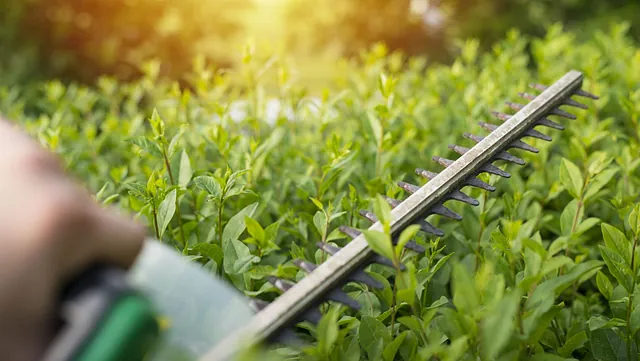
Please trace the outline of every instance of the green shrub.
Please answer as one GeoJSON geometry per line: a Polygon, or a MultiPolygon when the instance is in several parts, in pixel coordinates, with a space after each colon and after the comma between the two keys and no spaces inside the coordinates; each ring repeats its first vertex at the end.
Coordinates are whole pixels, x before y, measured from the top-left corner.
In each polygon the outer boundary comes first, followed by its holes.
{"type": "MultiPolygon", "coordinates": [[[[424,59],[386,53],[382,46],[366,54],[363,64],[315,99],[291,79],[291,71],[277,61],[266,67],[247,52],[244,67],[233,74],[195,66],[190,91],[156,79],[156,67],[150,64],[141,80],[121,84],[103,77],[94,88],[53,81],[33,89],[7,88],[0,90],[0,113],[21,123],[49,149],[63,157],[70,171],[95,193],[98,200],[133,212],[149,226],[149,232],[230,282],[247,295],[272,301],[279,293],[265,281],[270,274],[295,281],[304,275],[290,261],[299,257],[317,263],[326,257],[314,245],[320,240],[342,245],[348,241],[335,230],[340,225],[368,228],[358,216],[359,209],[372,209],[376,194],[405,198],[395,181],[425,183],[413,172],[416,167],[438,170],[430,156],[452,156],[446,145],[465,142],[462,132],[482,133],[477,121],[491,121],[490,109],[504,110],[503,101],[516,99],[531,81],[550,84],[572,68],[585,72],[584,89],[602,96],[574,121],[566,121],[566,131],[546,131],[555,138],[552,142],[532,141],[541,153],[525,156],[526,167],[510,166],[511,180],[486,179],[499,187],[495,193],[469,192],[482,201],[479,207],[450,205],[465,218],[462,222],[433,220],[447,235],[439,240],[415,236],[428,250],[426,254],[402,257],[409,270],[400,277],[406,285],[396,290],[396,308],[392,308],[394,293],[391,283],[382,291],[352,286],[348,293],[363,303],[362,311],[333,310],[318,329],[309,325],[309,339],[321,341],[302,352],[280,349],[294,358],[334,360],[637,360],[640,322],[637,251],[640,129],[640,50],[626,37],[626,25],[617,25],[586,42],[575,42],[575,35],[552,26],[545,38],[529,39],[514,31],[487,53],[479,53],[477,41],[463,42],[460,57],[452,65],[426,67],[424,59]],[[267,77],[276,77],[278,86],[272,98],[282,105],[270,125],[266,120],[269,96],[262,84],[267,77]]],[[[388,269],[374,267],[370,270],[390,282],[395,274],[388,269]]]]}

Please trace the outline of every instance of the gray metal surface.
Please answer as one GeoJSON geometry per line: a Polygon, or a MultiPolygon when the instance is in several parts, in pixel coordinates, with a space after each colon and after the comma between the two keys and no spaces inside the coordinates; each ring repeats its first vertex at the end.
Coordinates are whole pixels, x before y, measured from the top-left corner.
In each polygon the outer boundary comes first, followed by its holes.
{"type": "MultiPolygon", "coordinates": [[[[583,78],[582,73],[572,70],[546,89],[496,129],[463,154],[436,176],[392,210],[391,233],[396,235],[410,225],[421,219],[428,210],[444,200],[447,195],[465,185],[467,179],[473,176],[519,139],[543,116],[550,113],[558,113],[556,108],[581,87],[583,78]]],[[[312,272],[256,315],[248,325],[221,341],[204,356],[200,361],[228,361],[244,347],[261,342],[283,328],[290,325],[297,316],[333,289],[342,280],[361,266],[373,253],[362,234],[349,243],[339,252],[320,265],[312,272]]],[[[377,222],[368,229],[382,231],[382,225],[377,222]]]]}

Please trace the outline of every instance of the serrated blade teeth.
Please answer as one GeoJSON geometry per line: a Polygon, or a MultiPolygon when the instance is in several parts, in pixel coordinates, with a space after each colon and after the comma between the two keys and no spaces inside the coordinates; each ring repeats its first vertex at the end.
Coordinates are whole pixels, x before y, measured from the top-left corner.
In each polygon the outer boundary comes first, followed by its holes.
{"type": "Polygon", "coordinates": [[[339,231],[348,236],[352,238],[352,239],[358,237],[361,233],[360,231],[354,228],[346,226],[339,226],[339,231]]]}
{"type": "Polygon", "coordinates": [[[576,101],[570,98],[567,98],[563,100],[563,103],[566,105],[575,107],[583,109],[588,109],[588,106],[582,103],[576,101]]]}
{"type": "Polygon", "coordinates": [[[498,128],[498,126],[496,125],[484,122],[478,122],[479,125],[483,128],[491,132],[498,128]]]}
{"type": "Polygon", "coordinates": [[[448,144],[448,148],[455,151],[457,153],[461,155],[462,155],[469,151],[469,148],[464,147],[457,145],[450,144],[449,146],[448,144]]]}
{"type": "Polygon", "coordinates": [[[294,283],[280,279],[280,278],[273,276],[269,276],[268,281],[274,286],[281,291],[284,292],[288,291],[291,287],[293,287],[294,283]]]}
{"type": "Polygon", "coordinates": [[[322,317],[322,313],[317,309],[316,308],[312,308],[303,314],[301,318],[312,323],[316,325],[320,323],[322,317]]]}
{"type": "Polygon", "coordinates": [[[319,248],[328,253],[331,255],[334,255],[339,252],[341,248],[334,246],[328,243],[322,242],[317,242],[316,244],[319,248]]]}
{"type": "Polygon", "coordinates": [[[432,159],[444,167],[448,167],[455,162],[452,160],[437,156],[433,156],[432,159]]]}
{"type": "MultiPolygon", "coordinates": [[[[425,249],[414,241],[410,240],[410,241],[406,243],[405,248],[412,250],[416,252],[421,253],[425,252],[425,249]]],[[[371,222],[374,223],[378,221],[377,217],[371,212],[364,210],[362,210],[358,213],[362,216],[371,222]]],[[[421,222],[417,223],[420,225],[422,230],[425,232],[429,232],[431,229],[427,227],[426,226],[425,228],[421,222]]]]}
{"type": "Polygon", "coordinates": [[[479,201],[467,195],[460,191],[452,191],[448,196],[448,198],[469,204],[473,206],[477,206],[479,205],[479,201]]]}
{"type": "Polygon", "coordinates": [[[478,188],[493,192],[494,190],[495,192],[496,188],[474,177],[472,177],[465,180],[465,184],[478,188]]]}
{"type": "Polygon", "coordinates": [[[533,83],[532,83],[528,85],[530,86],[530,87],[535,89],[539,91],[543,91],[547,89],[549,87],[544,85],[533,83]]]}
{"type": "MultiPolygon", "coordinates": [[[[374,263],[390,267],[391,268],[395,268],[394,262],[385,257],[378,254],[375,254],[370,261],[370,263],[374,263]]],[[[401,270],[406,270],[406,266],[404,264],[400,263],[399,265],[401,270]]]]}
{"type": "Polygon", "coordinates": [[[431,208],[431,213],[436,214],[450,218],[456,220],[462,220],[463,218],[462,216],[441,204],[438,204],[431,208]]]}
{"type": "Polygon", "coordinates": [[[521,165],[525,165],[526,163],[525,161],[518,157],[514,156],[506,151],[502,151],[496,155],[495,159],[497,159],[510,162],[516,164],[521,165]]]}
{"type": "Polygon", "coordinates": [[[552,141],[552,137],[551,137],[536,130],[532,129],[529,129],[524,132],[525,137],[526,136],[528,136],[540,139],[547,141],[552,141]]]}
{"type": "Polygon", "coordinates": [[[336,302],[340,303],[351,308],[358,311],[361,307],[360,303],[348,296],[346,293],[339,289],[334,289],[326,295],[326,299],[336,302]]]}
{"type": "Polygon", "coordinates": [[[485,164],[479,169],[483,172],[486,172],[492,174],[498,175],[505,178],[510,178],[511,176],[510,174],[491,164],[485,164]]]}
{"type": "Polygon", "coordinates": [[[562,110],[558,108],[554,109],[552,109],[549,113],[549,114],[564,117],[570,119],[577,119],[577,117],[576,116],[572,114],[562,110]]]}
{"type": "MultiPolygon", "coordinates": [[[[525,136],[535,137],[536,138],[548,141],[551,141],[552,139],[551,137],[538,131],[532,129],[528,129],[522,134],[525,136]]],[[[489,130],[489,131],[493,131],[498,128],[498,126],[493,124],[482,122],[477,123],[483,128],[489,130]]]]}
{"type": "Polygon", "coordinates": [[[437,173],[428,171],[424,169],[418,168],[415,171],[417,175],[419,175],[430,180],[434,178],[439,174],[437,173]]]}
{"type": "Polygon", "coordinates": [[[484,138],[485,137],[475,135],[470,133],[463,133],[463,137],[464,137],[471,140],[475,141],[477,143],[481,142],[484,138]]]}
{"type": "MultiPolygon", "coordinates": [[[[579,102],[576,101],[570,98],[567,98],[562,100],[563,104],[565,105],[577,107],[577,108],[588,109],[588,106],[579,102]]],[[[523,98],[529,100],[533,100],[537,97],[536,96],[528,93],[519,92],[518,95],[523,98]]]]}
{"type": "MultiPolygon", "coordinates": [[[[349,297],[342,291],[338,289],[335,289],[326,295],[326,299],[341,303],[357,310],[361,307],[359,303],[349,297]]],[[[288,282],[278,278],[274,276],[269,276],[269,282],[272,283],[275,287],[284,292],[288,291],[292,286],[293,288],[293,283],[288,282]]],[[[308,320],[311,322],[318,323],[314,320],[308,320]]],[[[307,319],[306,314],[303,318],[307,319]]],[[[302,264],[307,263],[303,261],[302,264]]],[[[312,319],[315,317],[311,317],[312,319]]]]}
{"type": "Polygon", "coordinates": [[[352,281],[359,282],[367,285],[373,288],[378,289],[383,289],[384,285],[383,284],[367,274],[366,272],[362,271],[358,271],[349,276],[349,278],[352,281]]]}
{"type": "Polygon", "coordinates": [[[400,181],[400,182],[397,183],[399,187],[403,188],[406,191],[410,193],[414,193],[416,192],[421,188],[415,185],[400,181]]]}
{"type": "Polygon", "coordinates": [[[525,107],[523,106],[525,105],[517,103],[513,102],[506,102],[504,103],[512,109],[518,111],[525,107]]]}
{"type": "Polygon", "coordinates": [[[297,259],[293,261],[296,266],[301,269],[306,273],[311,273],[318,267],[314,264],[301,259],[297,259]]]}
{"type": "MultiPolygon", "coordinates": [[[[417,223],[422,231],[428,233],[441,237],[444,236],[444,231],[440,230],[424,220],[418,220],[417,223]]],[[[412,194],[420,188],[417,186],[403,182],[398,182],[398,185],[404,189],[408,192],[412,194]]],[[[382,196],[390,205],[393,208],[397,207],[401,202],[392,198],[386,196],[382,196]]],[[[423,247],[417,244],[416,243],[414,248],[409,248],[419,253],[423,253],[425,251],[423,247]]],[[[411,241],[406,244],[413,243],[411,241]]]]}
{"type": "Polygon", "coordinates": [[[559,130],[563,130],[565,129],[564,126],[561,125],[550,120],[546,118],[542,118],[536,121],[536,125],[540,125],[549,127],[555,129],[559,130]]]}
{"type": "MultiPolygon", "coordinates": [[[[421,220],[416,223],[420,225],[420,229],[424,232],[432,234],[438,237],[441,237],[445,235],[444,231],[440,230],[442,229],[437,228],[424,220],[421,220]]],[[[417,251],[415,252],[422,253],[426,250],[419,245],[417,246],[421,248],[421,251],[417,251]]]]}
{"type": "Polygon", "coordinates": [[[377,222],[377,217],[372,212],[365,210],[360,210],[359,213],[360,215],[373,223],[377,222]]]}
{"type": "Polygon", "coordinates": [[[386,200],[389,205],[393,208],[397,207],[400,203],[401,205],[401,201],[395,199],[387,196],[381,196],[386,200]]]}
{"type": "Polygon", "coordinates": [[[515,140],[508,146],[511,148],[516,148],[528,151],[534,153],[539,153],[538,149],[520,140],[515,140]]]}
{"type": "Polygon", "coordinates": [[[593,99],[597,100],[599,97],[593,94],[592,94],[580,89],[579,89],[574,92],[575,96],[576,95],[593,99]]]}
{"type": "Polygon", "coordinates": [[[518,95],[523,98],[529,100],[533,100],[537,97],[536,96],[525,92],[518,92],[518,95]]]}
{"type": "Polygon", "coordinates": [[[511,116],[507,114],[501,112],[495,111],[490,112],[496,117],[501,120],[504,121],[508,120],[511,116]]]}
{"type": "Polygon", "coordinates": [[[248,301],[250,306],[256,312],[257,312],[263,309],[269,305],[269,303],[263,300],[259,299],[252,299],[248,301]]]}
{"type": "MultiPolygon", "coordinates": [[[[270,339],[278,343],[291,347],[296,348],[304,344],[296,335],[291,329],[284,329],[270,339]]],[[[317,322],[312,322],[315,324],[319,324],[319,319],[317,322]]]]}

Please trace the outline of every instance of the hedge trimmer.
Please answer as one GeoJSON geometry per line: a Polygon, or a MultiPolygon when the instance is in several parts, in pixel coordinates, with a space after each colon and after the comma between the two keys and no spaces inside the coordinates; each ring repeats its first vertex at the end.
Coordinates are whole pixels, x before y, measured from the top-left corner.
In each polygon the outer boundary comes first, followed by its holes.
{"type": "MultiPolygon", "coordinates": [[[[316,324],[322,316],[319,306],[327,301],[340,303],[354,309],[362,307],[357,301],[349,297],[341,288],[349,282],[358,282],[380,289],[382,285],[363,270],[369,265],[375,263],[394,267],[393,262],[370,249],[363,232],[343,225],[339,230],[353,239],[342,249],[327,243],[318,243],[320,248],[332,256],[319,266],[300,259],[293,262],[308,275],[297,283],[272,277],[268,281],[284,293],[270,304],[260,300],[246,300],[223,282],[214,278],[194,264],[188,264],[156,241],[150,240],[141,255],[138,263],[128,275],[109,268],[100,268],[94,273],[90,273],[70,290],[60,308],[63,325],[46,361],[89,360],[101,361],[142,360],[145,353],[152,352],[151,360],[183,360],[171,351],[175,348],[187,353],[186,360],[219,361],[231,360],[244,350],[265,342],[289,343],[296,339],[292,328],[304,320],[316,324]],[[187,319],[180,312],[195,305],[193,319],[187,319]],[[159,334],[168,336],[157,343],[159,334]]],[[[582,90],[583,74],[572,70],[550,86],[530,84],[539,94],[519,93],[528,104],[506,102],[515,114],[492,112],[503,124],[478,123],[491,134],[483,137],[465,132],[464,137],[476,143],[472,148],[452,144],[449,148],[461,155],[457,160],[433,157],[444,169],[438,173],[419,168],[415,173],[430,180],[423,187],[400,181],[399,186],[411,195],[404,200],[385,198],[392,208],[390,226],[391,239],[396,242],[401,232],[416,223],[422,232],[441,237],[445,233],[425,220],[430,214],[460,220],[461,216],[444,205],[451,200],[476,206],[480,203],[460,190],[468,186],[494,192],[496,188],[476,177],[483,172],[507,178],[511,175],[492,163],[499,161],[523,165],[525,161],[507,151],[514,149],[537,153],[537,149],[520,139],[530,137],[551,141],[550,137],[535,129],[538,125],[563,130],[563,126],[547,118],[553,116],[571,119],[577,118],[559,107],[566,106],[587,109],[585,105],[571,97],[599,98],[582,90]]],[[[368,230],[383,231],[382,225],[373,213],[364,210],[359,213],[374,224],[368,230]]],[[[426,250],[415,241],[408,241],[404,248],[420,253],[426,250]]]]}

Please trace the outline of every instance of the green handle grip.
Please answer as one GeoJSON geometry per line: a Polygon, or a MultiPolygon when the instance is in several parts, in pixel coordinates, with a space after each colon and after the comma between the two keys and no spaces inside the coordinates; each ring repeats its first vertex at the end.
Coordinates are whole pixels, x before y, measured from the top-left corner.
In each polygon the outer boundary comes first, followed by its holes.
{"type": "Polygon", "coordinates": [[[58,310],[60,326],[54,339],[43,360],[48,361],[143,361],[149,356],[159,339],[160,330],[154,309],[146,298],[129,287],[124,270],[96,264],[64,290],[58,310]]]}

